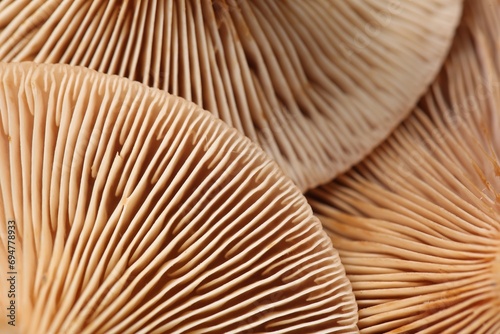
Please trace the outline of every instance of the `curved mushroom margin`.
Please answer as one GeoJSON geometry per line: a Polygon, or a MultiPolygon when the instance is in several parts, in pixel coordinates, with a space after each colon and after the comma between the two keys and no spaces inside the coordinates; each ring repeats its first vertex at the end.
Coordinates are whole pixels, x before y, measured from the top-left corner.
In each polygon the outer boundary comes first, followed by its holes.
{"type": "Polygon", "coordinates": [[[500,1],[473,0],[466,3],[464,20],[443,71],[412,116],[378,149],[366,160],[338,181],[312,191],[308,198],[339,252],[357,299],[359,310],[359,329],[363,333],[500,333],[500,159],[500,139],[500,64],[498,56],[500,37],[500,1]]]}
{"type": "MultiPolygon", "coordinates": [[[[0,218],[15,220],[17,225],[18,323],[23,333],[166,332],[321,332],[344,333],[356,331],[356,305],[351,288],[337,254],[299,190],[259,148],[237,132],[192,103],[128,80],[66,65],[0,64],[0,161],[0,218]]],[[[3,223],[0,232],[2,260],[6,258],[6,231],[3,223]]],[[[10,302],[1,293],[2,306],[10,302]]]]}
{"type": "Polygon", "coordinates": [[[395,1],[391,0],[347,1],[290,0],[286,1],[204,0],[127,1],[121,0],[32,1],[28,4],[12,0],[5,0],[0,3],[0,61],[30,61],[79,65],[130,78],[186,98],[208,110],[258,143],[303,190],[328,182],[360,160],[382,141],[405,118],[436,75],[448,51],[462,8],[462,0],[395,1]]]}

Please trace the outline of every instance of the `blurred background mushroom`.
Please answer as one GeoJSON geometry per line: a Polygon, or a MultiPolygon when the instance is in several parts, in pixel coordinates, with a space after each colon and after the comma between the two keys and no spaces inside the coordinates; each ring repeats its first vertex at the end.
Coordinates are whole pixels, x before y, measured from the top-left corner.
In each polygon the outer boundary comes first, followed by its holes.
{"type": "Polygon", "coordinates": [[[462,0],[402,1],[387,0],[351,1],[322,0],[306,1],[193,0],[133,1],[116,0],[32,1],[2,0],[0,4],[0,61],[29,61],[81,65],[107,73],[124,76],[187,98],[208,110],[258,143],[303,190],[325,183],[363,158],[391,132],[407,115],[436,74],[448,50],[461,10],[462,0]]]}
{"type": "MultiPolygon", "coordinates": [[[[0,218],[16,222],[17,328],[20,333],[178,333],[295,332],[356,333],[357,312],[354,296],[337,253],[299,190],[255,144],[191,102],[126,79],[71,65],[0,64],[0,218]]],[[[7,234],[5,224],[0,224],[0,257],[7,258],[7,234]]],[[[0,293],[3,310],[11,302],[5,293],[0,293]]],[[[2,259],[2,273],[9,271],[2,259]]],[[[8,291],[2,278],[1,292],[8,291]]]]}
{"type": "Polygon", "coordinates": [[[308,198],[339,252],[357,299],[360,320],[357,327],[364,333],[500,333],[500,162],[498,158],[500,154],[500,65],[498,50],[500,39],[500,1],[472,0],[466,2],[465,15],[450,55],[441,74],[410,117],[395,132],[390,139],[359,165],[336,181],[312,191],[308,198]]]}

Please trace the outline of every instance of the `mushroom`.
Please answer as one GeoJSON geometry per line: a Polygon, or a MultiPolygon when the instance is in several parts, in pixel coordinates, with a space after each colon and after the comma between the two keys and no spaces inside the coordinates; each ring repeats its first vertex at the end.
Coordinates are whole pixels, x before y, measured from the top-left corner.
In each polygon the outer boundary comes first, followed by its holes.
{"type": "Polygon", "coordinates": [[[500,333],[500,160],[500,141],[498,135],[500,124],[500,63],[497,56],[500,34],[500,2],[482,1],[467,1],[464,19],[449,57],[441,74],[410,117],[394,133],[391,138],[354,169],[334,182],[314,190],[308,196],[313,209],[323,223],[340,255],[353,288],[359,308],[359,330],[364,333],[500,333]]]}
{"type": "Polygon", "coordinates": [[[15,305],[15,324],[21,333],[128,333],[245,332],[356,333],[357,310],[351,287],[335,250],[301,192],[267,155],[248,139],[193,103],[130,80],[68,65],[0,64],[0,215],[2,222],[12,221],[15,228],[15,268],[6,268],[9,234],[5,223],[0,228],[2,273],[15,270],[16,296],[8,298],[5,278],[1,280],[0,300],[3,311],[13,301],[15,305]]]}
{"type": "Polygon", "coordinates": [[[396,1],[279,0],[275,1],[225,0],[101,1],[86,0],[64,1],[49,1],[39,0],[27,2],[5,0],[0,3],[0,61],[29,61],[81,65],[107,73],[124,76],[184,97],[198,104],[240,131],[262,147],[303,190],[325,183],[363,158],[391,132],[407,115],[437,73],[449,48],[461,12],[462,0],[396,1]]]}

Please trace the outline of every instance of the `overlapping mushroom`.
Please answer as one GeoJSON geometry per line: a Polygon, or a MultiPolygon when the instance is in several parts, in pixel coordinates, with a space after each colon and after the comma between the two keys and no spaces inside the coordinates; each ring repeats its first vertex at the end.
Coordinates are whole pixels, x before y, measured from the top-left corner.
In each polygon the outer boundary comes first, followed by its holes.
{"type": "Polygon", "coordinates": [[[325,183],[357,162],[382,141],[409,112],[436,74],[448,50],[461,10],[462,0],[407,1],[373,0],[368,1],[304,0],[282,1],[219,0],[163,0],[131,1],[121,0],[31,1],[3,0],[0,4],[0,61],[15,61],[58,62],[84,66],[104,72],[130,78],[184,97],[202,106],[259,144],[303,190],[325,183]]]}
{"type": "MultiPolygon", "coordinates": [[[[22,333],[249,332],[314,332],[350,333],[356,330],[356,307],[351,288],[337,254],[300,191],[256,145],[194,104],[130,80],[65,65],[24,64],[0,64],[0,218],[16,222],[15,258],[16,298],[0,294],[2,310],[13,300],[17,308],[16,328],[22,333]]],[[[6,266],[8,239],[7,225],[0,224],[0,253],[2,274],[11,270],[6,266]]],[[[0,291],[7,291],[6,281],[1,279],[0,291]]]]}
{"type": "MultiPolygon", "coordinates": [[[[461,28],[444,69],[413,113],[380,148],[345,175],[308,193],[308,198],[341,256],[343,264],[300,192],[332,179],[364,157],[400,123],[435,76],[447,52],[463,3],[455,0],[407,1],[353,1],[147,0],[5,1],[0,2],[0,61],[77,64],[122,78],[66,65],[0,64],[0,161],[0,218],[15,225],[16,242],[15,257],[16,298],[0,295],[0,308],[15,302],[20,333],[241,332],[354,333],[359,327],[363,333],[500,333],[500,191],[500,62],[497,54],[500,36],[500,2],[468,0],[461,28]],[[175,97],[124,78],[135,80],[193,101],[175,97]],[[246,135],[276,160],[276,164],[241,134],[246,135]],[[235,130],[201,109],[205,108],[235,130]]],[[[0,226],[0,258],[9,259],[9,224],[0,226]]],[[[0,280],[0,291],[8,291],[9,280],[0,280]]],[[[3,260],[0,271],[13,272],[3,260]]],[[[13,328],[2,322],[0,333],[13,328]]]]}
{"type": "Polygon", "coordinates": [[[364,333],[500,333],[500,153],[500,65],[498,54],[500,35],[500,3],[496,1],[469,1],[464,10],[466,14],[450,56],[441,75],[409,119],[379,148],[365,161],[335,182],[309,193],[310,202],[323,223],[340,255],[353,287],[359,308],[359,329],[364,333]]]}

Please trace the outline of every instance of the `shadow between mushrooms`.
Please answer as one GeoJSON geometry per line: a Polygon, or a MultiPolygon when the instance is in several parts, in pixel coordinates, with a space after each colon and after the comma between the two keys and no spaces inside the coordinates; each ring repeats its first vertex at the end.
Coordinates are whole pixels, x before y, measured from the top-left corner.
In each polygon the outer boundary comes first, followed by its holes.
{"type": "MultiPolygon", "coordinates": [[[[356,305],[351,288],[337,254],[299,190],[261,150],[246,138],[194,104],[129,80],[67,65],[0,64],[0,218],[16,222],[17,327],[21,333],[107,333],[314,332],[349,333],[356,330],[356,305]]],[[[7,272],[7,227],[2,223],[0,231],[2,272],[7,272]]],[[[3,310],[11,302],[3,292],[0,298],[3,310]]],[[[1,291],[8,290],[2,278],[1,291]]]]}
{"type": "Polygon", "coordinates": [[[308,195],[310,203],[324,225],[340,255],[354,290],[359,308],[359,330],[364,333],[500,333],[500,163],[498,157],[500,153],[500,65],[498,54],[500,31],[500,1],[467,1],[464,20],[442,73],[411,116],[390,138],[365,161],[337,181],[314,190],[308,195]]]}
{"type": "Polygon", "coordinates": [[[3,0],[0,4],[0,61],[29,61],[81,65],[103,72],[127,77],[193,101],[240,131],[262,147],[303,190],[328,182],[368,154],[409,112],[436,74],[449,48],[462,7],[461,0],[395,1],[279,0],[273,1],[225,0],[170,0],[128,1],[124,0],[26,1],[3,0]]]}

